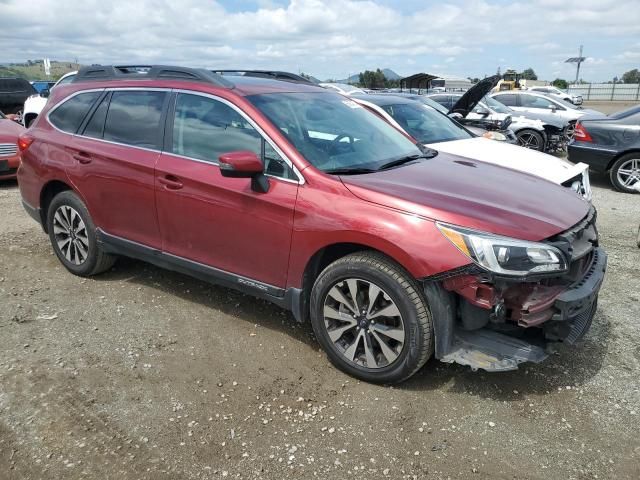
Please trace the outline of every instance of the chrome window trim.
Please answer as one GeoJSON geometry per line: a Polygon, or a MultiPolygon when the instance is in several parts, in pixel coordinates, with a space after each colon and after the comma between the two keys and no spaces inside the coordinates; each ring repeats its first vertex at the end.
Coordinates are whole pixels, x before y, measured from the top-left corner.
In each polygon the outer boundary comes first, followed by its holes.
{"type": "Polygon", "coordinates": [[[218,165],[218,162],[203,160],[181,155],[159,149],[154,149],[101,139],[64,131],[55,126],[49,117],[52,113],[64,103],[79,94],[96,92],[127,91],[159,91],[171,93],[173,92],[203,96],[223,103],[230,107],[243,117],[272,147],[283,159],[296,175],[299,180],[294,180],[272,175],[265,175],[272,178],[282,180],[286,182],[302,185],[306,183],[305,179],[298,168],[293,163],[257,123],[252,120],[245,112],[231,102],[221,97],[208,93],[191,90],[167,88],[141,87],[110,87],[106,88],[96,88],[77,91],[60,100],[46,115],[47,122],[58,132],[75,137],[84,138],[115,145],[139,149],[141,150],[166,154],[187,160],[194,161],[211,165],[218,165]]]}
{"type": "MultiPolygon", "coordinates": [[[[220,102],[228,106],[238,113],[242,117],[261,135],[264,140],[268,142],[275,151],[280,155],[287,165],[291,168],[298,178],[298,181],[293,182],[303,185],[305,181],[304,177],[295,165],[290,159],[276,144],[256,122],[252,119],[242,110],[237,106],[228,100],[213,94],[191,90],[181,89],[173,89],[173,92],[177,93],[181,93],[201,96],[207,98],[220,102]]],[[[203,160],[194,159],[169,152],[165,152],[184,158],[201,161],[203,160]]],[[[287,181],[291,181],[293,180],[271,175],[266,175],[271,177],[281,179],[287,181]]],[[[205,163],[214,163],[213,161],[205,163]]],[[[215,162],[216,166],[219,163],[215,162]]]]}

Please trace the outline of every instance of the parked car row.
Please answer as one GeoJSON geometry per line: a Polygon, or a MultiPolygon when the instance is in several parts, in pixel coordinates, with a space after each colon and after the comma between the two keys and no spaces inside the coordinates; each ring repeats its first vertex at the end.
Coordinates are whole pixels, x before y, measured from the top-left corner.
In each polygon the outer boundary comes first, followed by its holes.
{"type": "Polygon", "coordinates": [[[466,128],[435,108],[398,95],[362,95],[349,97],[289,76],[258,74],[231,75],[181,67],[129,67],[95,66],[82,69],[69,84],[56,86],[44,108],[20,139],[19,185],[25,209],[43,227],[60,262],[73,274],[89,277],[109,269],[119,255],[130,256],[259,296],[291,310],[298,321],[310,321],[319,342],[335,366],[356,377],[370,382],[395,383],[411,377],[431,357],[489,371],[513,370],[523,362],[540,362],[548,356],[544,346],[551,342],[575,343],[590,328],[608,256],[598,245],[596,214],[586,192],[567,184],[562,172],[582,182],[584,171],[559,160],[553,164],[543,154],[471,135],[466,128]],[[477,151],[499,147],[510,149],[505,158],[477,158],[477,151]],[[455,142],[471,144],[463,154],[447,151],[455,142]],[[539,161],[548,165],[535,174],[522,172],[539,161]],[[537,155],[536,160],[520,160],[521,155],[537,155]]]}

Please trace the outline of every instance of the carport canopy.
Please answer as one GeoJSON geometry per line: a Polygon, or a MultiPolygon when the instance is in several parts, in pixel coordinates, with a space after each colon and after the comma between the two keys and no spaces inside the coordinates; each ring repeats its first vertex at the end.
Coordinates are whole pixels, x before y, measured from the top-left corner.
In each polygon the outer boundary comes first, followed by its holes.
{"type": "Polygon", "coordinates": [[[430,87],[430,82],[434,79],[439,78],[439,76],[426,73],[419,73],[400,79],[400,86],[401,90],[408,89],[408,90],[415,89],[426,89],[430,87]]]}

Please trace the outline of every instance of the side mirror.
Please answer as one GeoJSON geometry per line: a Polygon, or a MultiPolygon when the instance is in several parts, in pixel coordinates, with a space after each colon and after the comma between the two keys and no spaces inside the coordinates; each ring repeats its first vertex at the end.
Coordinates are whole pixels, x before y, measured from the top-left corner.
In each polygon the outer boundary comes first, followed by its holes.
{"type": "Polygon", "coordinates": [[[219,160],[219,165],[222,176],[230,178],[252,178],[251,186],[253,190],[262,193],[266,193],[269,189],[269,180],[264,174],[264,167],[262,162],[254,152],[248,151],[235,151],[220,155],[219,160]]]}
{"type": "Polygon", "coordinates": [[[556,105],[551,105],[550,108],[552,113],[554,113],[558,110],[557,109],[556,105]]]}
{"type": "Polygon", "coordinates": [[[45,89],[40,92],[40,96],[44,98],[48,98],[50,95],[50,91],[49,89],[45,89]]]}
{"type": "Polygon", "coordinates": [[[447,115],[451,118],[455,120],[460,121],[464,119],[463,115],[457,112],[454,112],[447,115]]]}
{"type": "Polygon", "coordinates": [[[490,115],[490,111],[486,109],[482,108],[479,108],[475,110],[476,111],[474,112],[483,117],[486,117],[490,115]]]}

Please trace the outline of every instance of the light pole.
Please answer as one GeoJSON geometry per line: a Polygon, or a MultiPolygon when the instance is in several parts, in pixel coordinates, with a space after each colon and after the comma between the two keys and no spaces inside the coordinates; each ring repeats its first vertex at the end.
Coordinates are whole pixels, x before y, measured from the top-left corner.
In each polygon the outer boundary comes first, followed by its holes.
{"type": "Polygon", "coordinates": [[[583,45],[580,45],[579,52],[579,56],[577,57],[572,57],[566,60],[565,63],[576,63],[576,75],[575,79],[574,84],[577,84],[579,79],[580,66],[582,62],[584,62],[586,58],[582,56],[583,50],[583,45]]]}

